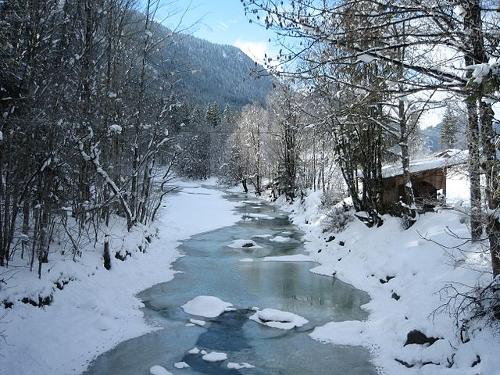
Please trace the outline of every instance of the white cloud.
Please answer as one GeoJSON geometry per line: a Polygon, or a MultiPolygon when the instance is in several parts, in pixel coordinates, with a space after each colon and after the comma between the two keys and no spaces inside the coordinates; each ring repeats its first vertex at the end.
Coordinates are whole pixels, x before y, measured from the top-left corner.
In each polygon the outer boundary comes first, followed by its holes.
{"type": "Polygon", "coordinates": [[[243,41],[239,39],[232,44],[236,47],[240,49],[251,58],[260,64],[263,64],[265,59],[265,55],[268,49],[268,45],[266,42],[254,41],[243,41]]]}

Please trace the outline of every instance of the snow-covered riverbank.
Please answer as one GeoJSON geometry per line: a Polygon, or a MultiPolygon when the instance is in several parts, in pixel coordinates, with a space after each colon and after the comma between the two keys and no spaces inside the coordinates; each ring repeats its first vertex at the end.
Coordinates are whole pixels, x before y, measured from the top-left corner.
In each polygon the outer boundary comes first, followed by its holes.
{"type": "Polygon", "coordinates": [[[180,241],[193,235],[235,223],[240,218],[231,211],[236,205],[222,198],[223,193],[219,190],[207,189],[196,183],[179,182],[182,191],[167,197],[159,218],[152,228],[142,229],[132,233],[113,232],[111,244],[112,249],[119,247],[130,251],[132,257],[123,262],[114,258],[112,270],[106,271],[102,266],[101,249],[86,250],[78,262],[73,262],[70,255],[53,254],[41,280],[24,268],[17,268],[9,274],[8,285],[1,290],[0,299],[14,302],[13,306],[4,310],[4,316],[0,320],[0,330],[7,340],[0,344],[0,355],[2,359],[0,374],[31,374],[50,375],[81,373],[95,356],[110,349],[120,342],[156,329],[147,325],[140,310],[143,305],[135,294],[155,284],[173,279],[175,271],[170,266],[179,255],[176,248],[180,241]],[[17,299],[30,294],[36,299],[43,292],[53,294],[52,304],[41,308],[21,302],[17,299]],[[157,228],[157,235],[144,253],[132,250],[144,236],[144,231],[155,233],[157,228]],[[68,283],[61,291],[53,284],[63,276],[68,283]],[[60,274],[59,269],[66,270],[64,275],[60,274]],[[69,263],[71,271],[67,272],[69,263]]]}
{"type": "Polygon", "coordinates": [[[469,342],[463,343],[457,335],[454,318],[446,312],[432,313],[446,301],[440,290],[452,282],[463,283],[457,288],[466,290],[465,286],[484,285],[491,280],[489,254],[467,243],[456,249],[442,247],[437,243],[452,247],[464,243],[468,233],[465,217],[457,211],[449,210],[422,215],[416,224],[408,230],[403,230],[397,218],[384,216],[384,225],[379,228],[368,228],[358,220],[351,221],[345,230],[337,234],[324,230],[328,217],[321,207],[321,193],[312,191],[301,205],[298,199],[292,206],[281,199],[276,202],[280,208],[290,213],[294,223],[306,233],[306,249],[312,259],[320,263],[312,272],[338,278],[368,292],[373,300],[364,306],[371,314],[367,321],[332,322],[317,328],[311,333],[311,337],[322,342],[346,345],[363,345],[372,351],[374,363],[380,368],[381,373],[394,375],[407,374],[452,374],[463,375],[472,374],[495,375],[500,367],[500,333],[497,325],[484,327],[471,333],[469,342]],[[431,345],[406,344],[408,332],[417,329],[427,336],[439,339],[431,345]]]}

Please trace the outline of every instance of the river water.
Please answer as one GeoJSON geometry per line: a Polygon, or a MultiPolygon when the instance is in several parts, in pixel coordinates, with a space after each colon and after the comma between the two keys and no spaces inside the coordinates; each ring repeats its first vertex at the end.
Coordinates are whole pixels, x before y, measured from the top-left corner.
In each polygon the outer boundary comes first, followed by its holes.
{"type": "Polygon", "coordinates": [[[173,264],[179,272],[172,281],[154,286],[138,295],[145,304],[144,313],[148,323],[165,328],[127,341],[96,358],[85,374],[147,375],[152,365],[162,365],[174,374],[287,374],[371,375],[377,373],[365,348],[324,344],[311,339],[308,335],[315,327],[330,321],[363,320],[368,314],[360,306],[370,301],[368,295],[337,279],[314,274],[309,271],[315,264],[308,262],[267,262],[260,259],[266,256],[292,255],[303,252],[302,234],[289,220],[286,214],[259,200],[249,200],[245,195],[230,193],[225,198],[241,203],[237,210],[243,218],[235,225],[194,236],[181,243],[180,250],[184,255],[173,264]],[[190,318],[196,318],[185,313],[180,306],[199,295],[213,295],[233,304],[238,310],[226,312],[214,319],[207,319],[206,326],[185,326],[190,318]],[[310,320],[305,326],[288,331],[267,327],[248,319],[253,312],[252,307],[271,308],[292,312],[310,320]],[[201,355],[187,353],[192,347],[227,353],[228,361],[212,363],[202,360],[201,355]],[[261,248],[236,249],[226,246],[236,239],[253,239],[261,248]],[[256,368],[235,370],[226,368],[229,361],[251,363],[256,368]],[[291,238],[289,242],[274,242],[269,239],[278,235],[291,238]],[[188,363],[190,368],[176,369],[173,364],[180,361],[188,363]],[[253,258],[252,262],[241,262],[245,258],[253,258]]]}

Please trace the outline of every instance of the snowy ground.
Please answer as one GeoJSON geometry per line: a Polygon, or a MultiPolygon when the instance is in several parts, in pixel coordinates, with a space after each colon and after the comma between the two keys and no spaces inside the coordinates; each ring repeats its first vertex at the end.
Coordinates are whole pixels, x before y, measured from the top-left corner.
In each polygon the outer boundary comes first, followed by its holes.
{"type": "MultiPolygon", "coordinates": [[[[340,233],[325,232],[326,215],[320,208],[320,192],[313,192],[307,196],[303,205],[296,201],[292,206],[281,200],[276,203],[283,209],[290,212],[294,223],[306,233],[306,248],[311,258],[321,264],[310,270],[316,273],[338,278],[368,292],[373,300],[364,306],[370,313],[367,321],[332,322],[315,329],[310,336],[319,341],[344,345],[361,345],[370,349],[373,354],[373,360],[381,373],[394,375],[409,374],[450,374],[465,375],[472,374],[495,375],[500,373],[500,334],[498,325],[473,332],[468,343],[462,343],[457,336],[453,318],[446,313],[432,314],[444,301],[440,296],[439,290],[452,281],[469,285],[484,284],[491,280],[489,255],[468,244],[462,246],[463,252],[442,247],[432,241],[451,246],[464,242],[452,236],[449,230],[459,236],[468,237],[468,229],[464,215],[454,210],[449,210],[421,215],[417,223],[407,231],[402,230],[399,219],[385,216],[384,225],[379,228],[369,228],[357,220],[351,222],[345,230],[340,233]],[[416,344],[404,345],[410,330],[419,330],[430,337],[440,338],[430,346],[416,344]],[[412,368],[407,368],[396,359],[404,362],[412,368]]],[[[467,181],[458,175],[448,181],[448,189],[452,203],[468,200],[467,181]]]]}
{"type": "Polygon", "coordinates": [[[7,341],[0,343],[0,374],[61,375],[81,373],[95,356],[110,349],[120,342],[156,329],[145,323],[141,309],[143,305],[135,294],[155,284],[173,279],[174,272],[170,265],[179,255],[176,248],[180,241],[195,234],[234,224],[240,218],[232,212],[235,204],[222,198],[222,192],[204,188],[195,183],[178,182],[182,192],[168,196],[155,227],[158,228],[157,235],[144,253],[134,251],[138,244],[144,244],[144,234],[156,232],[155,228],[146,228],[124,235],[120,226],[113,234],[111,245],[113,249],[122,248],[132,253],[131,257],[124,262],[114,259],[111,271],[104,270],[102,266],[101,249],[87,249],[78,263],[73,262],[70,257],[52,254],[41,281],[35,275],[20,267],[10,274],[7,287],[0,290],[0,301],[7,300],[14,302],[13,308],[4,310],[4,315],[0,320],[0,328],[7,341]],[[40,308],[22,303],[18,300],[27,295],[36,297],[44,293],[54,293],[51,305],[40,308]],[[54,287],[54,282],[62,278],[71,281],[61,290],[54,287]]]}

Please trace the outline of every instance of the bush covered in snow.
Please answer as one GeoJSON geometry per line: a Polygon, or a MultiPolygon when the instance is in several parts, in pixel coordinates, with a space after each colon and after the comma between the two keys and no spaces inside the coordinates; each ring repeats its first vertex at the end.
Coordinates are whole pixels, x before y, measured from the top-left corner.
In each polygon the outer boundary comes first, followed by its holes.
{"type": "Polygon", "coordinates": [[[344,230],[348,224],[354,220],[354,213],[351,207],[343,202],[332,207],[326,214],[327,218],[324,222],[324,230],[328,232],[338,233],[344,230]]]}

